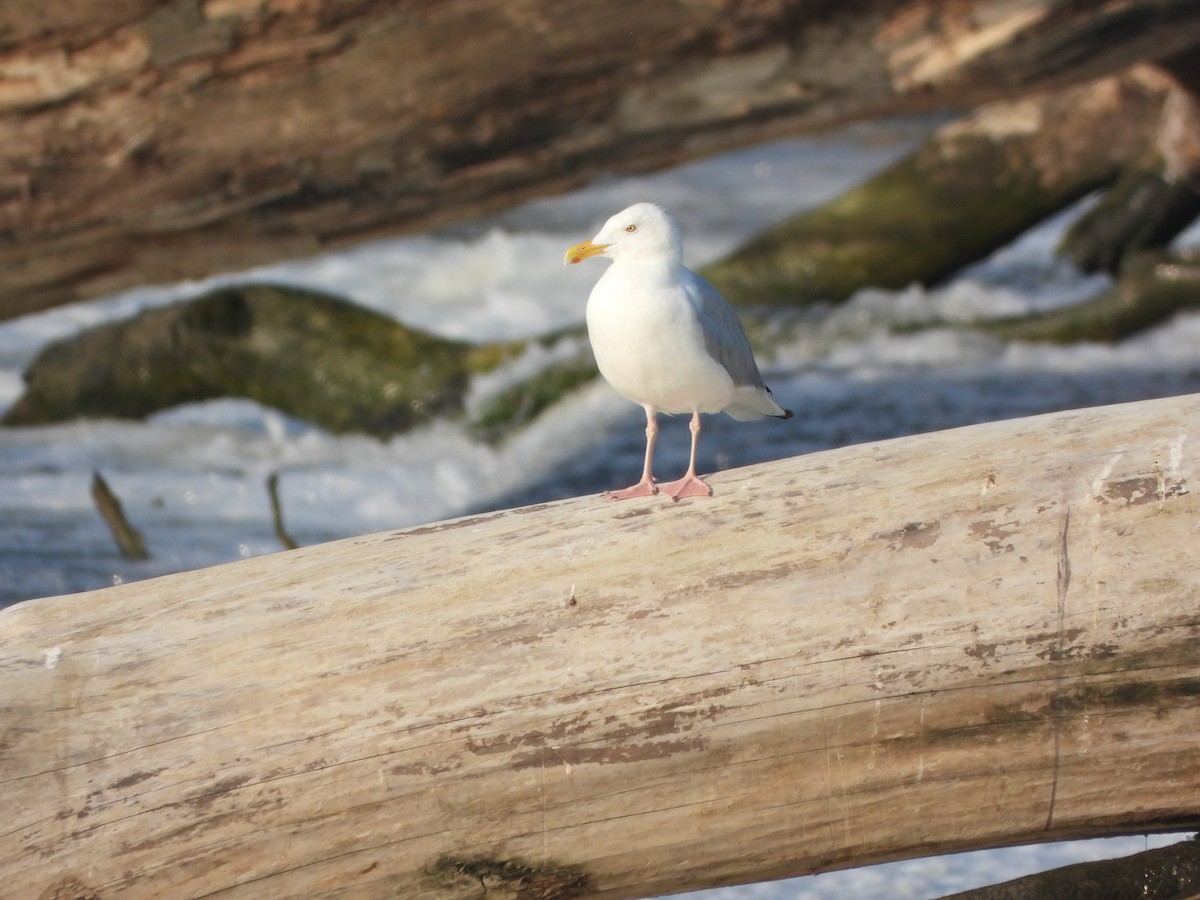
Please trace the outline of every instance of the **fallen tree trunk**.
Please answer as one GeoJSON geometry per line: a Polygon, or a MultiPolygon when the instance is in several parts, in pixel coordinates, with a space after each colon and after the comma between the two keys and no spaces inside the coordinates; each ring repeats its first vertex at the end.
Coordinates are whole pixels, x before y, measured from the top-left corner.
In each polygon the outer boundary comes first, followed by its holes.
{"type": "Polygon", "coordinates": [[[1200,395],[997,423],[799,457],[713,476],[714,499],[674,504],[655,498],[618,504],[590,497],[378,534],[81,595],[26,602],[0,612],[0,776],[10,812],[0,840],[0,879],[13,896],[186,897],[632,897],[1000,844],[1197,827],[1200,771],[1200,570],[1195,564],[1200,395]]]}
{"type": "Polygon", "coordinates": [[[491,0],[315,0],[305,3],[233,0],[77,0],[65,7],[10,3],[0,15],[0,317],[6,318],[139,284],[179,280],[317,252],[386,234],[422,230],[577,186],[610,171],[644,171],[756,142],[858,119],[958,107],[1079,83],[1184,50],[1200,41],[1200,9],[1190,0],[1110,0],[1100,7],[1067,0],[971,0],[950,5],[934,0],[857,0],[840,4],[644,2],[621,0],[599,5],[491,0]]]}

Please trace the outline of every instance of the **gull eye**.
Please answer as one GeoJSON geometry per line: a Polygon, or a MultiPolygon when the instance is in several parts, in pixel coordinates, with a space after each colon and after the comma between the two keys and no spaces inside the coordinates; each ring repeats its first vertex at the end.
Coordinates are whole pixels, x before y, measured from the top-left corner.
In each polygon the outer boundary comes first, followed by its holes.
{"type": "Polygon", "coordinates": [[[630,224],[625,227],[625,231],[628,233],[633,233],[637,231],[637,224],[630,224]]]}

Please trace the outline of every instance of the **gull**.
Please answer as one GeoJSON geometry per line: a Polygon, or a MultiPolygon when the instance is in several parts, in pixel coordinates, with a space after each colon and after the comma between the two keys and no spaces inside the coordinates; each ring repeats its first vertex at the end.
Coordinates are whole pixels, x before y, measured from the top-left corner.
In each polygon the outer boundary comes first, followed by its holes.
{"type": "Polygon", "coordinates": [[[711,496],[713,490],[696,474],[696,454],[702,414],[725,412],[736,419],[791,418],[793,413],[777,404],[764,384],[743,328],[733,308],[710,283],[684,265],[680,225],[664,208],[652,203],[638,203],[611,217],[593,239],[569,248],[563,263],[576,264],[589,257],[602,256],[613,261],[591,291],[585,312],[589,338],[600,373],[619,394],[644,408],[646,415],[646,448],[642,479],[626,489],[605,492],[604,496],[618,500],[663,493],[677,501],[683,497],[711,496]],[[677,481],[657,485],[652,473],[653,453],[658,431],[657,413],[690,413],[691,451],[688,471],[677,481]]]}

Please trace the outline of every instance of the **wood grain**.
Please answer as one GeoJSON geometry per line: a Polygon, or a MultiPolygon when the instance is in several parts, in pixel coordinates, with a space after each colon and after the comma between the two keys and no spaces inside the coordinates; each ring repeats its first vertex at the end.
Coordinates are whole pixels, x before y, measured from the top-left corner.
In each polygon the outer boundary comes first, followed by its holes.
{"type": "Polygon", "coordinates": [[[633,897],[1016,842],[1194,827],[1200,822],[1200,585],[1196,450],[1200,395],[997,423],[794,458],[714,475],[712,500],[612,502],[586,497],[358,538],[70,597],[30,601],[0,612],[0,781],[8,810],[0,837],[0,893],[6,896],[189,897],[633,897]]]}

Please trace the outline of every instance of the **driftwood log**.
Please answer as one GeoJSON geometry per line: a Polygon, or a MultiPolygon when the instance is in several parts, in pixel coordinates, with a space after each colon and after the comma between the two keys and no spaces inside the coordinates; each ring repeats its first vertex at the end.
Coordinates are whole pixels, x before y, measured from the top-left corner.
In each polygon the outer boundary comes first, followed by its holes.
{"type": "Polygon", "coordinates": [[[616,504],[592,496],[358,538],[81,595],[25,602],[0,612],[0,771],[7,811],[0,839],[0,882],[10,897],[634,897],[1000,844],[1187,828],[1200,825],[1200,569],[1197,565],[1200,395],[1003,422],[837,450],[717,474],[713,500],[673,504],[659,498],[616,504]]]}
{"type": "Polygon", "coordinates": [[[764,140],[866,118],[977,104],[1086,81],[1188,50],[1200,42],[1200,7],[1191,0],[1112,0],[1100,5],[1064,0],[964,0],[856,0],[840,3],[619,1],[571,5],[549,0],[354,0],[77,0],[69,4],[9,3],[0,14],[0,319],[141,284],[228,271],[499,210],[527,197],[552,195],[611,171],[644,171],[764,140]]]}

